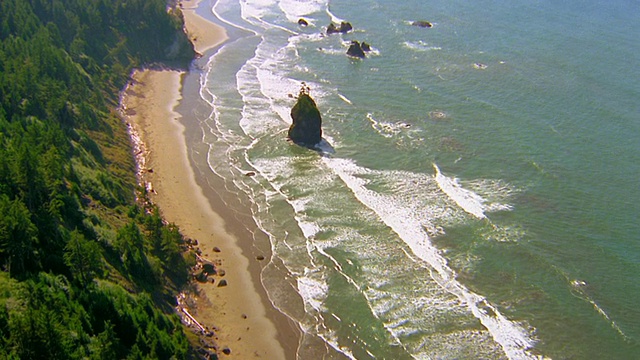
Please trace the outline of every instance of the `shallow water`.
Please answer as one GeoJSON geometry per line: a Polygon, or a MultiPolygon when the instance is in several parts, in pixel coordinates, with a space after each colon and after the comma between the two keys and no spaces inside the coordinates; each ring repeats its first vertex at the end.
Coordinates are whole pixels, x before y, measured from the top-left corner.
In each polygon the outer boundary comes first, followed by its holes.
{"type": "Polygon", "coordinates": [[[202,69],[200,96],[207,105],[196,123],[186,125],[202,132],[202,139],[190,145],[193,151],[206,151],[211,176],[223,177],[229,192],[247,200],[254,219],[269,241],[273,256],[261,278],[273,304],[301,326],[305,334],[299,358],[319,358],[318,338],[330,348],[328,357],[396,359],[457,358],[633,358],[640,350],[640,311],[636,306],[640,285],[635,281],[640,270],[640,192],[640,87],[637,76],[640,54],[635,18],[640,6],[630,0],[611,3],[526,1],[469,3],[461,1],[365,1],[219,0],[210,11],[228,29],[230,40],[198,64],[202,69]],[[322,114],[325,144],[316,152],[293,145],[285,139],[290,120],[289,113],[302,82],[308,84],[322,114]],[[362,61],[344,55],[351,40],[370,42],[374,50],[362,61]],[[322,35],[328,23],[343,20],[351,21],[356,31],[343,35],[322,35]],[[414,20],[428,20],[435,25],[428,29],[411,26],[414,20]],[[302,16],[311,24],[306,28],[296,24],[302,16]]]}

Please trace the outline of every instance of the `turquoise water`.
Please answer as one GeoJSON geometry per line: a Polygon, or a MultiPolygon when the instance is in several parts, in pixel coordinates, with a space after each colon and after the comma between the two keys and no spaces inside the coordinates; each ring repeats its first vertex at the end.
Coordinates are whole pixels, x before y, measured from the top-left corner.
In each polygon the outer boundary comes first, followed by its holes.
{"type": "Polygon", "coordinates": [[[636,358],[640,352],[640,283],[640,204],[640,47],[637,20],[640,4],[633,1],[511,1],[363,1],[222,0],[201,6],[202,13],[227,27],[231,40],[198,62],[201,72],[201,96],[207,107],[190,126],[201,130],[203,139],[191,147],[206,150],[206,171],[225,180],[227,190],[245,201],[256,222],[269,239],[272,257],[261,278],[273,304],[300,326],[304,333],[298,358],[412,359],[445,358],[636,358]],[[308,84],[322,114],[325,141],[316,152],[286,142],[289,113],[302,82],[308,84]],[[370,42],[374,50],[362,61],[344,55],[351,40],[370,42]],[[356,31],[343,35],[321,35],[329,22],[350,21],[356,31]],[[435,25],[427,30],[409,25],[413,20],[428,20],[435,25]],[[311,25],[303,28],[296,23],[303,16],[311,25]]]}

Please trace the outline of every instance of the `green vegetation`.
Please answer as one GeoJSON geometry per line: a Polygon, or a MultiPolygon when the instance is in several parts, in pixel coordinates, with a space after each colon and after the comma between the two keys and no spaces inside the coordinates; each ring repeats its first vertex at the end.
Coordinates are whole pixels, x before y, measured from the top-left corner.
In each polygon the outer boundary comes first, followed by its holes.
{"type": "Polygon", "coordinates": [[[179,9],[168,9],[165,0],[1,0],[0,5],[0,358],[45,359],[96,359],[189,358],[193,353],[179,320],[171,311],[176,290],[188,280],[187,265],[182,253],[185,249],[183,238],[175,226],[164,224],[155,207],[142,208],[135,203],[136,186],[135,169],[126,128],[115,112],[119,90],[123,87],[132,68],[156,62],[185,67],[194,56],[193,48],[182,31],[182,18],[179,9]]]}

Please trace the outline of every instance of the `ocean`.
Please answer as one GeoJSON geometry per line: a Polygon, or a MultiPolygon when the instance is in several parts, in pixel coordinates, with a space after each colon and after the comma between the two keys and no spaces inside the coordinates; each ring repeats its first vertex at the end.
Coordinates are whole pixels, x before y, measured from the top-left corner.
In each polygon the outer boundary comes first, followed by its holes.
{"type": "Polygon", "coordinates": [[[199,107],[193,122],[184,125],[195,135],[187,146],[198,171],[225,184],[225,192],[238,200],[263,234],[254,238],[253,248],[272,253],[263,263],[261,281],[273,305],[303,330],[298,359],[534,359],[631,359],[640,357],[640,153],[640,4],[637,0],[584,1],[339,0],[221,0],[201,5],[198,13],[226,27],[230,39],[195,62],[193,71],[199,77],[199,107]],[[285,138],[291,121],[289,112],[303,83],[309,87],[323,117],[323,141],[315,151],[292,144],[285,138]],[[365,41],[373,47],[364,60],[346,57],[346,51],[352,40],[365,41]],[[347,34],[325,35],[327,24],[349,21],[355,29],[347,34]],[[432,22],[431,29],[411,25],[418,19],[432,22]],[[310,24],[304,27],[297,23],[302,17],[310,24]]]}

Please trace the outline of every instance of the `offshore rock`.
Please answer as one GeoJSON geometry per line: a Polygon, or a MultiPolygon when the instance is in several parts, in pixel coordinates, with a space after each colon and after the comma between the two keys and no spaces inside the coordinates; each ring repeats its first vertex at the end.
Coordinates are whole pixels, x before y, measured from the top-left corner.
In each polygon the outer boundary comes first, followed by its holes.
{"type": "Polygon", "coordinates": [[[357,41],[352,41],[351,45],[347,51],[347,55],[354,57],[361,58],[366,58],[365,53],[363,48],[361,44],[357,41]]]}
{"type": "Polygon", "coordinates": [[[288,138],[297,144],[309,147],[313,147],[321,141],[322,135],[322,130],[321,128],[322,122],[320,113],[314,100],[309,95],[308,88],[303,85],[296,103],[291,110],[292,124],[288,131],[288,138]]]}
{"type": "Polygon", "coordinates": [[[411,25],[424,28],[430,28],[433,26],[430,22],[422,20],[418,20],[420,21],[413,21],[411,24],[411,25]]]}
{"type": "Polygon", "coordinates": [[[346,33],[352,30],[353,29],[352,25],[348,22],[341,22],[340,26],[338,27],[333,23],[330,24],[327,28],[327,34],[342,33],[346,33]]]}

